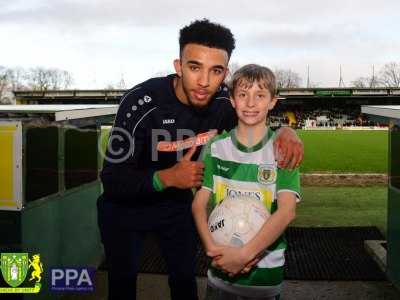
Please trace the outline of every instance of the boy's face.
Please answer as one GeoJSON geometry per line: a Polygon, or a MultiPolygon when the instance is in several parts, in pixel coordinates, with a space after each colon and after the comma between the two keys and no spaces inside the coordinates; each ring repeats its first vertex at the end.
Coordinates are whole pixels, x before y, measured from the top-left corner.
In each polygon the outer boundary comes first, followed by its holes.
{"type": "Polygon", "coordinates": [[[231,102],[236,111],[238,118],[240,123],[247,126],[255,126],[260,124],[265,125],[268,113],[269,110],[273,109],[277,101],[277,97],[272,97],[268,89],[260,82],[256,81],[251,84],[245,80],[242,80],[235,89],[233,97],[231,98],[231,102]]]}
{"type": "Polygon", "coordinates": [[[207,105],[223,81],[228,71],[227,66],[229,61],[227,51],[220,49],[212,48],[196,44],[187,44],[183,49],[181,55],[181,59],[175,60],[174,65],[176,72],[179,77],[180,84],[176,90],[178,98],[186,102],[190,105],[197,107],[203,107],[207,105]]]}

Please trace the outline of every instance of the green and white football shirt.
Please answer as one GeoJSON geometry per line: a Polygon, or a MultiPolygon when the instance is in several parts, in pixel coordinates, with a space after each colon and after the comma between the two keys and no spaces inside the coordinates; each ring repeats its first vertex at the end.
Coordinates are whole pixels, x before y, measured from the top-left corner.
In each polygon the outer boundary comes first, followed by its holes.
{"type": "MultiPolygon", "coordinates": [[[[251,196],[262,202],[271,214],[277,210],[277,203],[276,199],[279,192],[288,191],[295,193],[298,200],[300,200],[300,182],[298,169],[291,171],[278,168],[273,149],[273,132],[269,128],[265,137],[256,145],[250,148],[243,145],[236,139],[236,128],[228,132],[224,132],[212,139],[204,150],[203,159],[205,166],[203,188],[210,190],[213,193],[209,203],[212,209],[227,196],[233,197],[243,195],[251,196]]],[[[256,267],[246,274],[242,274],[232,278],[218,270],[213,268],[208,272],[211,277],[215,277],[235,285],[269,287],[279,286],[283,280],[284,252],[287,246],[286,240],[282,234],[267,250],[266,254],[256,267]]]]}

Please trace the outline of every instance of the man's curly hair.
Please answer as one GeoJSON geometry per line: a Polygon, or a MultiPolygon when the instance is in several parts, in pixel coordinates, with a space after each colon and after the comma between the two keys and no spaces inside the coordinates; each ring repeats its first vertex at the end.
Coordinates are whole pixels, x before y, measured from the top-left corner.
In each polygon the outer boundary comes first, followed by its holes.
{"type": "Polygon", "coordinates": [[[210,22],[208,19],[203,19],[201,20],[197,20],[193,22],[189,25],[184,27],[180,30],[179,42],[180,46],[180,54],[182,54],[183,49],[186,45],[190,43],[197,44],[213,48],[221,49],[227,51],[229,59],[232,52],[235,47],[235,40],[233,35],[231,31],[227,28],[219,24],[210,22]]]}

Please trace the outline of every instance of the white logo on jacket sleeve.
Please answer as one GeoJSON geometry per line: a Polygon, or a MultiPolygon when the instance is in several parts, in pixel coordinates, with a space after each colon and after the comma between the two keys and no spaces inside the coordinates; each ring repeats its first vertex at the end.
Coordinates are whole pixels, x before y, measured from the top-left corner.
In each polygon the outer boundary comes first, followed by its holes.
{"type": "Polygon", "coordinates": [[[174,124],[175,123],[175,119],[164,119],[163,122],[163,124],[174,124]]]}

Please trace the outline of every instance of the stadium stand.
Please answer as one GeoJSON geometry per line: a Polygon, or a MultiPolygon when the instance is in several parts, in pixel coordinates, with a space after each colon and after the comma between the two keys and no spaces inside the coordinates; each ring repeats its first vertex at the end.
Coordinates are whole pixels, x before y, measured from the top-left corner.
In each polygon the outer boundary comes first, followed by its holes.
{"type": "MultiPolygon", "coordinates": [[[[275,128],[283,126],[290,126],[294,128],[315,129],[338,129],[336,128],[349,129],[355,128],[376,129],[384,128],[388,125],[384,123],[377,123],[361,113],[361,105],[400,105],[400,88],[308,88],[297,88],[295,89],[281,89],[277,92],[280,100],[270,116],[270,126],[275,128]]],[[[14,91],[16,103],[19,104],[118,104],[125,90],[64,90],[60,91],[14,91]]]]}

